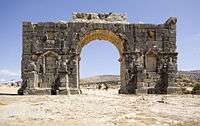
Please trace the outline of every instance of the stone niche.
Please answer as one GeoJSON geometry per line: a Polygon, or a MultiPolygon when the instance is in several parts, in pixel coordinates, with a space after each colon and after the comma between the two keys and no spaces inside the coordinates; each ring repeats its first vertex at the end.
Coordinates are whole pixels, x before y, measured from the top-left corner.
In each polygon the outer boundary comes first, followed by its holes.
{"type": "Polygon", "coordinates": [[[35,23],[29,22],[23,22],[23,45],[21,66],[22,86],[17,93],[22,94],[50,94],[54,95],[59,94],[81,94],[79,70],[80,54],[83,47],[88,43],[96,39],[108,41],[115,45],[119,52],[120,56],[119,60],[120,64],[120,80],[121,86],[119,90],[119,94],[134,94],[142,92],[145,93],[151,93],[166,94],[171,87],[171,86],[175,86],[174,81],[177,70],[176,34],[176,24],[177,20],[176,17],[170,17],[165,23],[159,24],[145,24],[129,23],[127,14],[117,13],[88,13],[74,12],[72,21],[44,22],[35,23]]]}

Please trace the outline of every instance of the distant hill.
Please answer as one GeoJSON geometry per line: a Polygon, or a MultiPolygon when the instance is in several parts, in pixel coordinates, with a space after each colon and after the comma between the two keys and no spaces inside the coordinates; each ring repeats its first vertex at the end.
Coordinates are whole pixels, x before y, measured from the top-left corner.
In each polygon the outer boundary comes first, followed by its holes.
{"type": "Polygon", "coordinates": [[[195,81],[200,81],[200,70],[194,70],[190,71],[180,71],[179,70],[178,75],[183,75],[187,76],[190,80],[195,81]]]}
{"type": "MultiPolygon", "coordinates": [[[[86,84],[98,83],[103,82],[101,83],[111,82],[116,83],[120,81],[120,76],[118,75],[101,75],[97,76],[94,76],[81,79],[81,84],[86,85],[84,84],[88,85],[86,84]]],[[[183,82],[185,78],[186,80],[187,78],[188,82],[193,82],[200,81],[200,70],[195,70],[191,71],[180,71],[177,73],[177,77],[182,78],[178,81],[182,81],[183,79],[183,82]],[[185,77],[180,77],[180,76],[184,76],[185,77]]]]}
{"type": "Polygon", "coordinates": [[[80,80],[81,84],[90,83],[106,82],[109,81],[120,81],[120,76],[118,75],[97,75],[99,76],[95,76],[84,78],[80,80]]]}

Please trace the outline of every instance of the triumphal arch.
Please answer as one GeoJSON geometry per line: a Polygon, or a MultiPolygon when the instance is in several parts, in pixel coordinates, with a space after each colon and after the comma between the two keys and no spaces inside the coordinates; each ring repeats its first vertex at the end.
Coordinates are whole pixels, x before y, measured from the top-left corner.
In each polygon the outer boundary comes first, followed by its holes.
{"type": "Polygon", "coordinates": [[[177,20],[176,17],[170,17],[164,24],[149,24],[129,23],[126,14],[116,13],[73,13],[73,17],[71,21],[45,22],[35,23],[27,22],[23,22],[23,48],[21,66],[22,81],[23,79],[22,85],[18,92],[20,94],[81,94],[80,86],[79,67],[81,49],[88,43],[94,40],[106,40],[115,45],[119,52],[120,56],[119,63],[120,61],[120,68],[121,86],[119,90],[119,94],[134,94],[140,91],[145,91],[148,93],[166,94],[169,86],[174,86],[174,81],[177,70],[176,34],[176,24],[177,20]]]}

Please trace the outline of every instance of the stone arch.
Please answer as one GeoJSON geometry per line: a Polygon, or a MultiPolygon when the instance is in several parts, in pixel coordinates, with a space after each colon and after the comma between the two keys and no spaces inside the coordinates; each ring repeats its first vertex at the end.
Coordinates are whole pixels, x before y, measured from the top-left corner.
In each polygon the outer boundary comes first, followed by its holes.
{"type": "MultiPolygon", "coordinates": [[[[53,81],[43,81],[47,78],[51,79],[60,76],[62,84],[62,92],[60,89],[59,93],[64,94],[76,94],[80,93],[79,84],[79,60],[81,49],[88,43],[95,39],[106,40],[112,43],[118,49],[120,54],[121,76],[125,75],[124,80],[121,79],[122,84],[119,93],[127,94],[136,93],[136,87],[138,82],[143,79],[144,81],[144,82],[157,83],[157,78],[163,79],[161,87],[156,88],[162,92],[162,88],[169,85],[173,85],[175,77],[174,75],[177,71],[177,60],[175,57],[177,56],[176,47],[176,24],[177,20],[176,17],[170,17],[165,23],[159,24],[141,24],[129,23],[127,15],[119,13],[82,13],[78,12],[73,14],[73,19],[69,21],[49,22],[31,23],[33,22],[23,22],[23,39],[22,63],[21,61],[22,69],[22,77],[23,81],[22,88],[19,90],[20,94],[26,93],[29,94],[39,94],[41,91],[49,94],[49,88],[53,81]],[[37,78],[41,79],[41,89],[37,90],[36,87],[38,81],[37,78]],[[28,70],[31,61],[35,62],[34,69],[32,70],[28,70]],[[48,65],[50,71],[56,68],[56,72],[49,72],[45,71],[45,66],[48,65]],[[144,74],[148,75],[152,74],[152,79],[144,79],[143,78],[144,74]],[[163,62],[170,66],[167,70],[163,69],[163,62]],[[145,65],[152,65],[153,60],[153,67],[146,66],[151,72],[145,72],[146,67],[145,65]],[[61,62],[67,62],[63,64],[65,70],[61,69],[61,62]],[[168,76],[168,78],[162,77],[162,72],[168,76]],[[173,57],[173,61],[168,63],[168,59],[173,57]],[[132,80],[136,80],[134,85],[132,80]],[[51,62],[45,62],[46,59],[51,62]],[[149,52],[148,49],[152,49],[149,52]],[[53,66],[50,66],[52,62],[53,66]],[[166,42],[170,41],[170,43],[166,42]]],[[[38,87],[40,87],[39,83],[38,87]]]]}
{"type": "Polygon", "coordinates": [[[125,61],[122,59],[124,58],[123,55],[125,50],[124,49],[124,40],[122,39],[116,34],[109,30],[94,30],[92,31],[87,33],[79,38],[80,41],[79,42],[77,46],[77,48],[76,52],[78,55],[78,63],[77,67],[78,65],[77,75],[78,77],[76,78],[80,79],[80,66],[79,62],[80,58],[80,54],[83,47],[92,41],[95,40],[99,39],[100,40],[104,40],[108,41],[114,45],[117,49],[119,53],[120,57],[118,61],[120,62],[120,73],[121,83],[124,83],[125,79],[125,61]]]}
{"type": "Polygon", "coordinates": [[[156,72],[157,68],[157,54],[156,50],[151,49],[148,51],[147,52],[145,56],[145,67],[147,72],[156,72]]]}
{"type": "Polygon", "coordinates": [[[124,43],[123,39],[122,39],[117,35],[111,31],[109,30],[92,30],[94,31],[89,31],[91,32],[87,33],[78,39],[80,40],[78,44],[77,50],[77,54],[80,54],[81,51],[84,46],[90,42],[97,39],[102,40],[106,40],[110,42],[115,45],[115,46],[118,50],[120,54],[120,56],[123,54],[124,50],[123,42],[124,43]]]}

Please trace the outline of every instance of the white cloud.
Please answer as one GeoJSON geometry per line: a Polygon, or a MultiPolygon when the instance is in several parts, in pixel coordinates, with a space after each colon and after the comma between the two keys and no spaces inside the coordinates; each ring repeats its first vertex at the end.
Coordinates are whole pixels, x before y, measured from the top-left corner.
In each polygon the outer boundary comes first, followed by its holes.
{"type": "Polygon", "coordinates": [[[144,24],[144,22],[142,21],[138,21],[138,24],[144,24]]]}
{"type": "Polygon", "coordinates": [[[2,78],[1,77],[0,82],[5,82],[6,80],[2,78]]]}
{"type": "Polygon", "coordinates": [[[15,72],[11,71],[7,69],[4,69],[0,70],[0,76],[18,76],[19,74],[15,72]]]}
{"type": "Polygon", "coordinates": [[[19,80],[20,76],[19,72],[15,72],[7,69],[1,69],[0,72],[0,82],[7,82],[13,80],[11,81],[19,80]]]}

